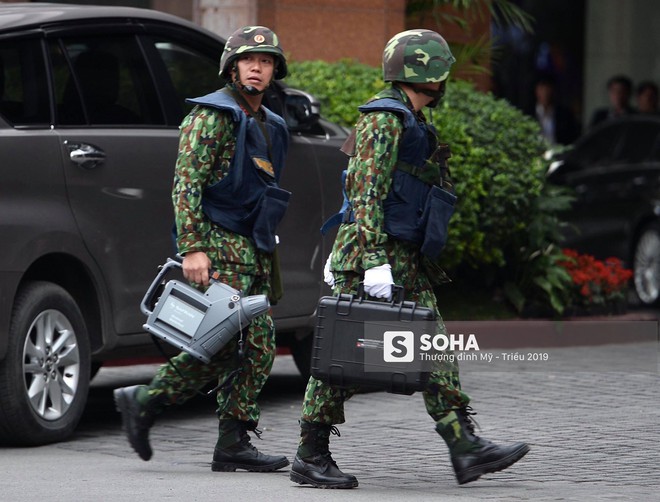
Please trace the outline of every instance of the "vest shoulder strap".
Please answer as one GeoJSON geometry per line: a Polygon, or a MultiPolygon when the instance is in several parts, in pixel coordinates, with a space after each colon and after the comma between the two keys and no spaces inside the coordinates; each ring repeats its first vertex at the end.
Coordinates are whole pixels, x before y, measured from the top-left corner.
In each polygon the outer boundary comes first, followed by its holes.
{"type": "Polygon", "coordinates": [[[240,107],[235,100],[220,90],[218,90],[204,96],[186,99],[186,102],[196,105],[208,106],[214,108],[230,112],[234,121],[239,123],[245,116],[240,107]]]}
{"type": "Polygon", "coordinates": [[[380,99],[376,99],[358,107],[358,110],[363,113],[367,113],[377,111],[388,111],[396,114],[402,117],[404,128],[413,127],[416,123],[416,118],[407,106],[399,100],[392,98],[382,98],[380,99]]]}

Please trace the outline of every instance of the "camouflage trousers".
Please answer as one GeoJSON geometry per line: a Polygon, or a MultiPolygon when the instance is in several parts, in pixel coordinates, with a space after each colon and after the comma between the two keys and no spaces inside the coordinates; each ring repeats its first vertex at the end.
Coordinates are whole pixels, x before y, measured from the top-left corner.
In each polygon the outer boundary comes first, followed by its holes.
{"type": "MultiPolygon", "coordinates": [[[[304,422],[330,424],[340,424],[345,422],[344,409],[344,402],[360,390],[358,386],[340,389],[324,383],[314,377],[310,377],[305,392],[301,418],[304,422]]],[[[423,398],[427,411],[436,423],[450,410],[467,406],[470,400],[468,395],[461,388],[457,363],[453,363],[452,367],[432,372],[427,387],[423,392],[423,398]]],[[[394,280],[405,288],[405,300],[417,302],[421,306],[432,308],[437,312],[437,301],[431,285],[425,274],[420,271],[412,276],[402,270],[400,274],[393,268],[394,280]]],[[[352,272],[335,272],[335,293],[356,293],[361,276],[352,272]]],[[[438,313],[437,329],[439,333],[446,333],[444,322],[438,313]]]]}
{"type": "MultiPolygon", "coordinates": [[[[238,335],[217,353],[207,365],[184,352],[171,359],[178,372],[168,363],[163,364],[149,385],[149,395],[161,410],[168,406],[183,404],[211,382],[223,383],[233,374],[226,387],[218,391],[217,398],[219,419],[233,419],[258,423],[260,414],[257,399],[270,373],[275,355],[275,337],[274,326],[270,312],[254,319],[244,331],[244,358],[238,358],[238,335]]],[[[220,275],[219,280],[242,292],[246,295],[267,294],[269,287],[264,277],[219,270],[220,275]]]]}

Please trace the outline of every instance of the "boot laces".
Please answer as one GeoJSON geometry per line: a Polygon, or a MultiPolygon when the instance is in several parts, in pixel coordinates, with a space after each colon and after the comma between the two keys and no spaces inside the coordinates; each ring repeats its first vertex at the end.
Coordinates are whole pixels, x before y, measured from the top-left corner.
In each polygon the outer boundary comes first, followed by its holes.
{"type": "Polygon", "coordinates": [[[249,431],[253,433],[260,441],[261,439],[262,431],[254,426],[250,426],[245,424],[241,424],[240,437],[239,444],[243,445],[252,449],[252,450],[256,450],[255,446],[251,444],[251,439],[247,432],[249,431]]]}
{"type": "Polygon", "coordinates": [[[321,454],[321,457],[326,461],[338,468],[336,461],[333,459],[332,454],[329,449],[329,438],[330,434],[340,437],[341,435],[338,428],[334,425],[330,427],[328,437],[328,442],[326,445],[326,451],[321,454]]]}
{"type": "Polygon", "coordinates": [[[334,465],[336,467],[338,467],[336,461],[333,459],[332,454],[329,449],[329,439],[330,435],[341,436],[339,429],[333,425],[326,429],[327,431],[327,437],[325,434],[317,436],[316,441],[316,447],[317,453],[316,457],[324,462],[334,465]]]}
{"type": "Polygon", "coordinates": [[[464,406],[466,407],[456,410],[456,411],[464,417],[468,431],[472,434],[476,436],[475,434],[475,424],[479,431],[481,431],[481,428],[475,418],[471,418],[478,413],[474,411],[471,406],[464,406]]]}

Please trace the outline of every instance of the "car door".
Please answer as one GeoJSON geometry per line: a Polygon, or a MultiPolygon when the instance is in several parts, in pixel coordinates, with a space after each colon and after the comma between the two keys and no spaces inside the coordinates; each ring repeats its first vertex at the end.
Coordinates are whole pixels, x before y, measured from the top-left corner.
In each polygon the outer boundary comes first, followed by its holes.
{"type": "Polygon", "coordinates": [[[3,244],[0,249],[0,357],[6,346],[6,337],[14,305],[13,301],[22,273],[45,253],[57,249],[74,253],[81,250],[76,238],[77,231],[72,222],[62,178],[62,169],[58,138],[51,128],[48,82],[40,33],[21,36],[5,36],[0,38],[0,149],[2,153],[0,180],[0,234],[3,244]]]}
{"type": "Polygon", "coordinates": [[[332,245],[331,235],[324,239],[319,230],[326,219],[341,207],[342,198],[341,183],[341,171],[346,167],[347,157],[339,150],[346,136],[342,130],[320,121],[315,129],[302,132],[292,132],[286,165],[281,182],[282,187],[293,192],[287,212],[278,230],[281,242],[279,254],[283,273],[284,296],[275,308],[274,313],[279,319],[309,316],[314,312],[322,291],[323,281],[322,269],[332,245]]]}
{"type": "Polygon", "coordinates": [[[56,125],[69,200],[78,227],[87,248],[103,274],[112,308],[112,319],[117,334],[140,332],[144,320],[139,308],[140,301],[157,268],[173,250],[169,237],[172,225],[170,194],[173,168],[176,155],[178,130],[167,124],[157,91],[150,74],[135,32],[128,30],[111,30],[106,27],[77,29],[72,33],[60,29],[48,37],[56,99],[56,125]]]}

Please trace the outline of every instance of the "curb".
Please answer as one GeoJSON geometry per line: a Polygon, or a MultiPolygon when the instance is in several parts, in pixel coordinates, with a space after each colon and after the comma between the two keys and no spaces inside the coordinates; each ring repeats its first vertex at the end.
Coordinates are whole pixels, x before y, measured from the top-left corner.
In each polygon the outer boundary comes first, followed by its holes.
{"type": "Polygon", "coordinates": [[[660,342],[658,315],[646,313],[631,313],[617,316],[567,318],[558,320],[542,319],[525,319],[478,321],[445,321],[449,336],[475,335],[481,348],[559,347],[592,346],[610,344],[650,342],[660,342]]]}

